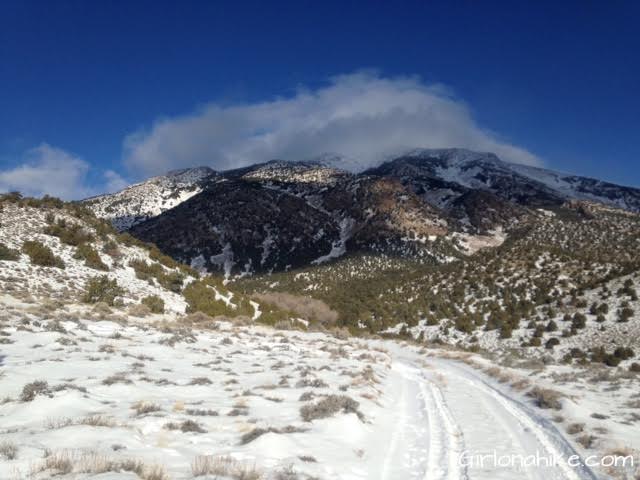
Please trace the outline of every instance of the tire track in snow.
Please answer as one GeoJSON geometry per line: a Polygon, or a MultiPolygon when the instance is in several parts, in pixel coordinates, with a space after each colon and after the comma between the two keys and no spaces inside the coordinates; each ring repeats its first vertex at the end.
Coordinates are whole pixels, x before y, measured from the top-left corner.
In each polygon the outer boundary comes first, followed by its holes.
{"type": "Polygon", "coordinates": [[[586,466],[573,468],[565,461],[568,457],[577,453],[555,426],[545,418],[535,413],[527,406],[516,399],[509,397],[475,374],[462,367],[446,361],[438,360],[431,362],[436,365],[444,363],[449,373],[456,376],[481,395],[486,395],[495,401],[501,409],[517,422],[523,429],[529,432],[534,436],[538,443],[550,457],[559,459],[557,466],[561,474],[560,478],[568,480],[597,480],[597,476],[586,466]]]}
{"type": "Polygon", "coordinates": [[[464,450],[463,433],[456,423],[438,385],[427,378],[421,369],[409,363],[399,361],[394,364],[393,369],[398,373],[402,383],[396,411],[395,425],[383,463],[380,476],[381,480],[406,480],[410,478],[418,480],[467,480],[466,468],[459,464],[459,459],[464,450]]]}
{"type": "Polygon", "coordinates": [[[400,412],[398,421],[392,434],[388,450],[384,460],[381,472],[381,480],[389,480],[392,478],[390,475],[392,464],[397,455],[397,451],[400,439],[406,429],[406,423],[407,419],[406,415],[407,405],[407,379],[402,370],[402,387],[400,396],[399,407],[400,412]]]}
{"type": "Polygon", "coordinates": [[[466,470],[459,462],[460,455],[464,452],[464,443],[461,430],[455,422],[446,404],[441,390],[434,382],[427,380],[423,375],[419,384],[422,398],[424,399],[424,406],[428,414],[430,430],[429,458],[424,480],[440,479],[445,480],[463,480],[467,478],[466,470]]]}

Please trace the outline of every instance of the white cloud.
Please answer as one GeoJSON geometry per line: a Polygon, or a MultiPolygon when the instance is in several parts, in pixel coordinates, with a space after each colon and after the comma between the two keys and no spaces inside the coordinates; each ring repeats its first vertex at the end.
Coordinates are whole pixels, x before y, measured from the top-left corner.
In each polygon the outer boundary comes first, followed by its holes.
{"type": "Polygon", "coordinates": [[[80,199],[105,191],[114,191],[124,187],[127,183],[116,173],[110,170],[103,173],[104,179],[99,185],[89,185],[88,178],[91,168],[88,162],[62,149],[44,143],[26,152],[23,163],[13,168],[5,170],[0,170],[0,192],[19,191],[26,196],[40,196],[47,194],[67,200],[80,199]]]}
{"type": "Polygon", "coordinates": [[[426,85],[415,77],[385,78],[371,72],[360,72],[331,78],[329,84],[316,90],[300,89],[294,96],[259,103],[224,106],[213,103],[187,115],[157,120],[150,129],[129,135],[124,141],[124,158],[127,166],[142,174],[159,174],[174,168],[207,165],[220,170],[276,159],[295,160],[307,159],[328,152],[344,155],[347,159],[345,168],[362,169],[376,164],[393,154],[420,147],[438,148],[459,147],[493,152],[505,160],[525,164],[541,164],[537,157],[524,149],[500,140],[496,135],[482,128],[475,122],[466,105],[439,85],[426,85]]]}
{"type": "Polygon", "coordinates": [[[121,176],[116,172],[112,170],[108,170],[104,172],[105,186],[104,184],[104,193],[109,193],[118,191],[123,189],[130,184],[121,176]]]}

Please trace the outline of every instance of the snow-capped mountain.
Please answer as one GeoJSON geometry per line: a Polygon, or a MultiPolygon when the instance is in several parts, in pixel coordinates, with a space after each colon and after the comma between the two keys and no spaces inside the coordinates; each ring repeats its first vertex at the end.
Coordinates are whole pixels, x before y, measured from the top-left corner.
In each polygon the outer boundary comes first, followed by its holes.
{"type": "Polygon", "coordinates": [[[404,184],[409,185],[429,202],[444,207],[470,189],[490,192],[505,200],[528,206],[539,206],[560,205],[568,200],[585,200],[634,211],[640,211],[640,189],[622,186],[589,178],[555,172],[546,169],[504,162],[492,153],[485,153],[455,148],[451,149],[417,149],[367,172],[371,174],[396,177],[401,178],[404,184]]]}
{"type": "MultiPolygon", "coordinates": [[[[231,179],[211,185],[202,192],[158,216],[134,226],[129,232],[142,240],[155,243],[168,254],[196,268],[248,274],[260,271],[276,271],[321,263],[343,255],[348,251],[393,251],[400,255],[429,257],[435,251],[426,240],[446,233],[447,223],[434,209],[425,204],[395,180],[373,177],[342,176],[334,183],[288,183],[276,179],[283,173],[270,169],[268,179],[253,176],[236,180],[231,179]]],[[[298,171],[297,176],[318,178],[314,174],[298,171]]]]}
{"type": "Polygon", "coordinates": [[[118,193],[89,199],[86,203],[96,215],[108,219],[120,230],[128,230],[140,239],[157,244],[165,253],[201,269],[248,274],[263,271],[278,271],[320,263],[351,253],[378,252],[435,263],[447,263],[476,249],[478,245],[499,245],[510,232],[530,222],[539,221],[539,209],[562,209],[568,201],[587,201],[640,212],[640,190],[576,176],[566,175],[543,169],[504,162],[492,153],[482,153],[461,149],[423,149],[410,152],[363,173],[352,173],[334,166],[340,161],[334,156],[325,156],[307,161],[291,162],[277,160],[218,173],[206,167],[176,171],[132,186],[118,193]]]}
{"type": "Polygon", "coordinates": [[[86,205],[90,207],[97,216],[109,220],[119,231],[124,231],[149,218],[154,217],[176,206],[191,197],[201,192],[206,184],[218,179],[217,173],[208,167],[198,167],[171,171],[165,175],[153,177],[145,181],[130,186],[119,192],[90,198],[85,201],[86,205]]]}

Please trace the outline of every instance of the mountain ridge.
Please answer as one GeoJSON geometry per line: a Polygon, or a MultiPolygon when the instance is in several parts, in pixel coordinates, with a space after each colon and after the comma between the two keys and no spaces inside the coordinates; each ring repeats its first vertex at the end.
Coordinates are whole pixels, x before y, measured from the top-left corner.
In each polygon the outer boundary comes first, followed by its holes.
{"type": "Polygon", "coordinates": [[[417,149],[359,173],[338,168],[321,159],[297,161],[276,160],[220,172],[204,167],[176,170],[134,185],[117,193],[88,199],[84,202],[98,216],[109,220],[120,230],[126,230],[145,241],[156,243],[160,249],[179,260],[207,271],[223,270],[227,275],[279,271],[331,260],[350,253],[373,252],[403,257],[422,262],[447,263],[470,253],[460,245],[460,235],[472,237],[471,244],[497,245],[522,225],[538,221],[538,210],[566,209],[568,202],[591,202],[634,212],[640,212],[640,190],[578,176],[570,176],[542,168],[517,165],[502,161],[495,154],[453,148],[449,149],[417,149]]]}

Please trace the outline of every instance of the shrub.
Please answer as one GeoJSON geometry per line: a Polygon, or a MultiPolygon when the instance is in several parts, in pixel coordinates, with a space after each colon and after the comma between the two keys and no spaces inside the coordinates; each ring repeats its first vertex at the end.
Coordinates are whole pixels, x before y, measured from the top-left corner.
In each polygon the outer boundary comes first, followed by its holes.
{"type": "Polygon", "coordinates": [[[0,242],[0,261],[4,260],[5,261],[17,261],[19,258],[19,253],[17,250],[9,248],[4,244],[0,242]]]}
{"type": "Polygon", "coordinates": [[[328,418],[340,412],[349,413],[355,413],[362,421],[363,415],[358,409],[359,403],[348,396],[342,395],[330,395],[314,403],[303,405],[300,409],[300,414],[303,420],[309,422],[315,419],[328,418]]]}
{"type": "Polygon", "coordinates": [[[131,305],[128,309],[128,314],[135,317],[140,317],[142,318],[147,316],[151,314],[151,310],[150,309],[147,305],[140,303],[141,304],[137,304],[131,305]]]}
{"type": "Polygon", "coordinates": [[[112,240],[107,240],[104,244],[102,249],[103,253],[104,253],[110,256],[115,259],[121,258],[122,254],[117,243],[112,240]]]}
{"type": "Polygon", "coordinates": [[[616,348],[613,354],[614,356],[619,358],[622,360],[626,360],[634,357],[634,352],[631,348],[623,347],[619,347],[617,348],[616,348]]]}
{"type": "Polygon", "coordinates": [[[537,347],[541,346],[541,338],[539,337],[532,337],[529,343],[529,345],[533,347],[537,347]]]}
{"type": "Polygon", "coordinates": [[[25,241],[22,247],[22,251],[29,256],[32,264],[42,266],[48,266],[65,269],[65,266],[63,260],[55,255],[49,247],[37,241],[25,241]]]}
{"type": "Polygon", "coordinates": [[[548,332],[552,332],[557,331],[558,328],[556,322],[555,322],[552,320],[550,320],[545,329],[548,332]]]}
{"type": "Polygon", "coordinates": [[[626,322],[633,317],[634,313],[634,310],[629,307],[623,307],[618,313],[618,321],[621,322],[626,322]]]}
{"type": "Polygon", "coordinates": [[[308,430],[292,426],[287,426],[283,428],[273,428],[275,427],[262,428],[258,427],[242,435],[240,442],[241,445],[245,445],[255,440],[261,436],[268,433],[284,434],[304,432],[308,430]]]}
{"type": "Polygon", "coordinates": [[[129,265],[134,269],[137,278],[153,283],[153,279],[157,280],[160,285],[169,290],[176,293],[181,292],[184,280],[184,275],[177,271],[167,271],[158,263],[148,263],[144,260],[134,259],[129,262],[129,265]]]}
{"type": "Polygon", "coordinates": [[[158,296],[154,295],[145,296],[141,301],[142,304],[147,306],[152,313],[164,313],[165,305],[164,300],[158,296]]]}
{"type": "Polygon", "coordinates": [[[88,280],[85,287],[85,292],[81,300],[86,303],[94,303],[103,302],[110,306],[114,305],[116,297],[120,296],[124,294],[124,290],[120,287],[115,279],[111,280],[106,275],[98,277],[94,277],[88,280]]]}
{"type": "Polygon", "coordinates": [[[11,203],[19,203],[23,198],[22,194],[18,191],[10,191],[12,192],[5,193],[0,195],[0,201],[5,202],[5,201],[11,203]]]}
{"type": "Polygon", "coordinates": [[[207,432],[196,422],[192,420],[186,420],[178,424],[171,422],[164,425],[164,429],[175,430],[179,430],[186,433],[188,432],[203,433],[207,432]]]}
{"type": "Polygon", "coordinates": [[[83,243],[89,242],[93,240],[93,236],[84,229],[81,225],[75,224],[69,224],[63,219],[59,219],[58,221],[47,226],[44,231],[45,234],[58,237],[62,243],[73,246],[77,246],[83,243]]]}
{"type": "Polygon", "coordinates": [[[611,367],[615,367],[617,366],[621,363],[621,359],[620,358],[615,356],[616,355],[607,354],[604,359],[605,366],[606,365],[611,367]]]}
{"type": "Polygon", "coordinates": [[[582,329],[586,327],[586,318],[582,313],[578,312],[576,312],[573,317],[572,322],[572,329],[576,330],[578,329],[582,329]]]}
{"type": "Polygon", "coordinates": [[[330,308],[325,302],[306,296],[294,295],[289,293],[279,292],[254,294],[254,298],[260,302],[264,302],[286,311],[294,312],[298,316],[310,320],[315,321],[326,326],[335,324],[338,319],[338,313],[330,308]]]}
{"type": "Polygon", "coordinates": [[[34,400],[36,396],[41,395],[48,395],[49,391],[48,382],[40,380],[25,384],[19,399],[23,402],[30,402],[34,400]]]}
{"type": "Polygon", "coordinates": [[[572,347],[569,353],[572,358],[585,358],[586,356],[586,354],[579,348],[574,347],[573,349],[572,347]]]}
{"type": "Polygon", "coordinates": [[[500,328],[500,338],[503,339],[511,338],[512,334],[512,329],[511,325],[505,324],[503,324],[500,328]]]}
{"type": "Polygon", "coordinates": [[[202,312],[212,317],[221,316],[231,316],[246,315],[250,317],[253,313],[253,309],[250,304],[241,298],[236,297],[232,298],[236,308],[229,306],[221,299],[216,299],[216,290],[221,294],[226,294],[225,290],[211,278],[207,278],[192,282],[184,289],[183,293],[184,297],[188,304],[188,312],[202,312]]]}
{"type": "Polygon", "coordinates": [[[575,435],[584,431],[584,424],[580,423],[571,423],[567,428],[567,433],[572,434],[570,435],[575,435]]]}
{"type": "Polygon", "coordinates": [[[138,416],[156,412],[161,411],[161,407],[157,404],[144,401],[139,401],[132,405],[132,407],[138,416]]]}
{"type": "Polygon", "coordinates": [[[194,477],[209,475],[215,478],[223,477],[239,480],[260,480],[264,475],[253,466],[246,465],[231,457],[197,456],[192,463],[191,470],[194,477]]]}
{"type": "Polygon", "coordinates": [[[180,293],[182,289],[184,281],[184,275],[177,271],[173,271],[168,273],[164,273],[157,278],[161,286],[175,293],[180,293]]]}
{"type": "Polygon", "coordinates": [[[621,361],[631,358],[634,356],[633,350],[629,348],[620,347],[615,350],[614,353],[607,353],[604,347],[600,346],[592,349],[590,353],[590,358],[592,362],[603,363],[608,366],[615,367],[619,365],[621,361]]]}
{"type": "Polygon", "coordinates": [[[551,337],[545,344],[545,348],[549,350],[553,349],[556,346],[560,344],[560,342],[558,338],[554,337],[551,337]]]}
{"type": "Polygon", "coordinates": [[[0,456],[4,457],[7,460],[13,460],[17,458],[18,448],[14,443],[7,441],[3,441],[5,442],[0,443],[0,456]]]}
{"type": "Polygon", "coordinates": [[[108,271],[109,267],[103,262],[98,252],[89,244],[83,243],[78,246],[75,253],[74,258],[79,259],[84,259],[86,267],[92,268],[97,270],[108,271]]]}
{"type": "Polygon", "coordinates": [[[533,398],[536,405],[541,408],[545,409],[549,408],[559,410],[563,407],[560,401],[561,396],[559,392],[549,389],[542,388],[538,387],[535,387],[529,391],[527,395],[533,398]]]}

